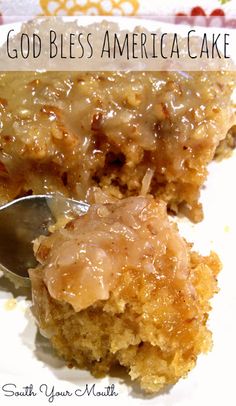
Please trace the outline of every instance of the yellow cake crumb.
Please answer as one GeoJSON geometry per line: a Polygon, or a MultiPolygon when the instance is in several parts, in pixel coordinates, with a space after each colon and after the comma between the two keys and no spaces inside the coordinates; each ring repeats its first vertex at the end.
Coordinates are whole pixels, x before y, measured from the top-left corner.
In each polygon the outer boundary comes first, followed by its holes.
{"type": "Polygon", "coordinates": [[[14,298],[10,298],[12,299],[8,299],[4,304],[4,309],[8,311],[11,311],[15,309],[17,305],[17,300],[14,298]]]}
{"type": "Polygon", "coordinates": [[[64,228],[56,231],[50,237],[42,237],[37,247],[36,257],[41,264],[34,270],[30,270],[33,296],[33,311],[40,328],[47,334],[56,350],[70,365],[88,369],[96,376],[107,374],[114,365],[119,364],[125,366],[132,380],[137,380],[144,391],[157,392],[166,385],[175,383],[195,366],[198,355],[211,349],[212,343],[211,334],[206,325],[211,306],[209,301],[217,290],[217,275],[221,266],[217,255],[213,253],[205,257],[191,251],[191,245],[181,238],[176,225],[167,218],[166,205],[163,201],[156,201],[151,197],[140,196],[104,204],[93,204],[87,214],[75,219],[64,228]]]}

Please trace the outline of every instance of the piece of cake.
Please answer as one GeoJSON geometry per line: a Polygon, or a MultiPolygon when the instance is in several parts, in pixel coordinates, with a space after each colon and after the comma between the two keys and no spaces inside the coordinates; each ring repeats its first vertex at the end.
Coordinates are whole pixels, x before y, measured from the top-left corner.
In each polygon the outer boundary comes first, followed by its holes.
{"type": "Polygon", "coordinates": [[[181,72],[46,72],[42,73],[26,72],[9,72],[0,74],[0,202],[4,202],[29,193],[40,194],[60,191],[65,195],[84,200],[90,187],[98,186],[115,197],[122,198],[147,192],[166,201],[171,212],[182,212],[194,221],[201,221],[202,211],[199,202],[200,190],[207,176],[207,165],[211,162],[220,143],[222,156],[229,143],[222,143],[230,129],[236,121],[231,98],[232,91],[235,86],[235,72],[181,72]]]}
{"type": "Polygon", "coordinates": [[[193,368],[200,353],[209,351],[212,345],[211,334],[206,325],[208,314],[211,308],[209,301],[217,289],[217,275],[220,269],[219,259],[213,252],[206,258],[192,251],[191,246],[178,233],[177,226],[168,219],[165,202],[142,196],[128,198],[105,204],[101,203],[93,204],[87,213],[76,218],[47,237],[40,237],[35,244],[36,257],[40,263],[37,268],[29,271],[32,284],[33,312],[43,333],[49,337],[53,346],[69,365],[88,369],[97,377],[109,372],[114,365],[119,364],[126,368],[132,380],[137,380],[144,391],[157,392],[166,385],[174,383],[184,376],[193,368]]]}

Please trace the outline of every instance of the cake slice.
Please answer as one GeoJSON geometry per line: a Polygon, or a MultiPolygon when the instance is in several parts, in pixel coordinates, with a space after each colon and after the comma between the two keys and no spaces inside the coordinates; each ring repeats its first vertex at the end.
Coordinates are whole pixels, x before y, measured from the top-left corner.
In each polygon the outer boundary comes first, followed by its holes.
{"type": "Polygon", "coordinates": [[[230,137],[224,142],[230,129],[236,122],[236,118],[232,98],[232,94],[236,81],[235,72],[181,72],[9,72],[0,74],[0,202],[5,202],[29,193],[38,194],[59,192],[79,200],[86,200],[89,187],[98,186],[111,195],[120,198],[148,193],[167,202],[169,211],[176,213],[181,212],[195,222],[201,221],[203,215],[199,198],[201,189],[207,177],[208,165],[213,159],[217,149],[221,156],[227,154],[230,137]]]}
{"type": "Polygon", "coordinates": [[[29,271],[32,284],[33,312],[42,331],[51,341],[53,346],[69,365],[88,369],[96,376],[107,374],[114,365],[119,364],[125,367],[132,380],[137,380],[144,391],[157,392],[166,385],[175,383],[193,368],[200,353],[210,351],[212,343],[211,334],[206,325],[211,306],[209,301],[217,289],[217,275],[220,269],[220,261],[214,252],[205,258],[192,251],[191,246],[179,235],[177,227],[168,217],[165,202],[149,197],[128,197],[127,198],[109,203],[93,203],[86,214],[79,216],[47,237],[40,237],[35,244],[36,257],[40,263],[38,267],[29,271]]]}

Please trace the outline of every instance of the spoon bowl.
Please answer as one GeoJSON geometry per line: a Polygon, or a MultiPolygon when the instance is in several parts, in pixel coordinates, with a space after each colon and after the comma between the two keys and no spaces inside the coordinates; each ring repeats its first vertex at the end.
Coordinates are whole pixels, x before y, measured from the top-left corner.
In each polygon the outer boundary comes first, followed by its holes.
{"type": "Polygon", "coordinates": [[[63,197],[57,194],[49,195],[34,195],[20,198],[8,203],[0,208],[0,270],[17,285],[24,286],[30,285],[28,273],[28,268],[34,268],[38,263],[34,256],[33,247],[33,241],[41,235],[49,235],[49,227],[56,223],[57,219],[61,217],[73,218],[76,215],[86,213],[89,207],[86,203],[63,197]]]}

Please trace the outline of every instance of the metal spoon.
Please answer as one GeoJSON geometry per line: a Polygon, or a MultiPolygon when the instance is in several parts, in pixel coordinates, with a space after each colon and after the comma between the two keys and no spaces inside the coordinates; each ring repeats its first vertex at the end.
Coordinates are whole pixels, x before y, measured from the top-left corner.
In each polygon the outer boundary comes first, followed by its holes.
{"type": "Polygon", "coordinates": [[[49,235],[48,227],[53,225],[60,216],[68,216],[72,217],[76,214],[86,213],[89,207],[86,203],[62,197],[63,196],[56,194],[51,195],[34,195],[21,198],[13,201],[1,207],[0,208],[0,270],[17,285],[22,286],[29,286],[30,282],[27,270],[36,266],[37,262],[34,255],[32,241],[41,235],[49,235]]]}

